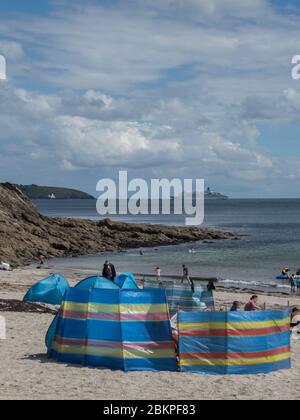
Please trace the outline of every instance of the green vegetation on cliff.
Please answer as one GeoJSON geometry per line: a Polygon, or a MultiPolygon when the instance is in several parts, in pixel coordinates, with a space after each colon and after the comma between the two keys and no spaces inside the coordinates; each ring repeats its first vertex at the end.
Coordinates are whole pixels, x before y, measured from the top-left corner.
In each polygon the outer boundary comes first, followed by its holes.
{"type": "Polygon", "coordinates": [[[67,188],[53,187],[42,186],[32,185],[16,185],[23,193],[27,195],[28,198],[33,199],[49,199],[53,198],[60,199],[95,199],[91,195],[77,190],[67,188]]]}

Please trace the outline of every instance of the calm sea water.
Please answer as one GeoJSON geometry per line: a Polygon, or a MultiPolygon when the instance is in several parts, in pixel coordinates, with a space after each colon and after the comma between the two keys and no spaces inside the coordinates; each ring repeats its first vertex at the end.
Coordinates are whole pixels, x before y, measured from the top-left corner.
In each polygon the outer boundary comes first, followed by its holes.
{"type": "MultiPolygon", "coordinates": [[[[288,266],[293,270],[300,268],[300,200],[279,200],[232,199],[223,201],[207,201],[205,207],[205,221],[204,226],[221,228],[243,234],[240,241],[227,240],[223,241],[215,241],[209,244],[201,242],[176,246],[168,246],[157,249],[151,248],[145,250],[145,254],[141,257],[137,250],[130,250],[125,253],[116,253],[54,260],[57,267],[62,265],[70,267],[92,268],[98,271],[106,258],[113,261],[119,271],[130,271],[148,273],[153,273],[155,267],[160,266],[163,274],[180,274],[181,263],[185,263],[189,266],[191,274],[197,276],[216,276],[222,279],[222,283],[232,286],[260,288],[285,288],[289,286],[275,280],[276,275],[280,274],[282,266],[288,266]],[[188,252],[193,246],[196,250],[196,254],[192,255],[188,252]]],[[[95,207],[97,202],[88,200],[37,200],[36,204],[41,213],[50,216],[59,216],[94,219],[100,219],[95,207]]],[[[116,217],[115,220],[123,220],[129,222],[162,223],[169,225],[184,225],[184,217],[172,216],[160,216],[116,217]]]]}

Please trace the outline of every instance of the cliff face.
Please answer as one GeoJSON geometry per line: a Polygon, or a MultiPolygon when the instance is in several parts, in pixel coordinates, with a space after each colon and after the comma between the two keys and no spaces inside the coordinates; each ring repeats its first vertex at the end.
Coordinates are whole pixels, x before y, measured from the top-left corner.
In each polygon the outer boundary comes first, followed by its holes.
{"type": "Polygon", "coordinates": [[[157,225],[130,224],[114,222],[108,219],[97,222],[86,220],[79,220],[59,218],[50,218],[40,215],[31,201],[17,188],[10,184],[0,184],[0,260],[13,264],[23,264],[31,261],[42,254],[48,257],[76,256],[133,247],[168,245],[206,239],[224,239],[231,238],[237,235],[217,230],[193,228],[170,227],[157,225]]]}

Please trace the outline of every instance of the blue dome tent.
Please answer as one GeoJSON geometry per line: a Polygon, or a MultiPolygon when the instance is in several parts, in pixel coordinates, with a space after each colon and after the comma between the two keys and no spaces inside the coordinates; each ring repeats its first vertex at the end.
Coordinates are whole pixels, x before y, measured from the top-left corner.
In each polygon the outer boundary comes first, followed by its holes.
{"type": "Polygon", "coordinates": [[[116,289],[118,290],[119,288],[115,283],[103,277],[97,276],[92,276],[83,280],[76,285],[75,288],[80,289],[85,289],[89,290],[90,289],[116,289]]]}
{"type": "Polygon", "coordinates": [[[136,280],[133,274],[131,273],[121,273],[115,280],[115,284],[117,284],[121,289],[134,290],[139,289],[139,287],[137,285],[136,280]]]}
{"type": "Polygon", "coordinates": [[[35,302],[51,304],[56,305],[60,305],[66,292],[70,288],[68,281],[62,276],[58,274],[51,274],[51,275],[37,283],[28,291],[24,298],[24,302],[35,302]]]}

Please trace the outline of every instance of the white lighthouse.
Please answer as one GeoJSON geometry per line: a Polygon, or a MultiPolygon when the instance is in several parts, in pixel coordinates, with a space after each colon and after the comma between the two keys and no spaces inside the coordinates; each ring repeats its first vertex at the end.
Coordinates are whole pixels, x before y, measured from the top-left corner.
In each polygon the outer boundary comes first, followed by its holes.
{"type": "Polygon", "coordinates": [[[4,56],[0,54],[0,80],[5,80],[7,79],[6,74],[6,60],[4,56]]]}

